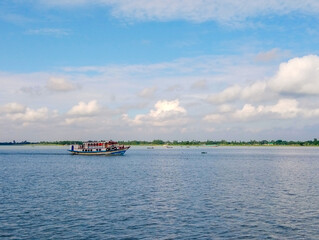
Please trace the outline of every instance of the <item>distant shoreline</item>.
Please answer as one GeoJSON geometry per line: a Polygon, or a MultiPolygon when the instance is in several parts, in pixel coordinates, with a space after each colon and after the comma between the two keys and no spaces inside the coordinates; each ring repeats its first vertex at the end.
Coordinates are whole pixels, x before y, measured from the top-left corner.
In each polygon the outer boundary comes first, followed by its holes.
{"type": "MultiPolygon", "coordinates": [[[[304,141],[294,141],[276,140],[266,141],[268,140],[257,141],[253,140],[248,142],[242,141],[227,141],[223,140],[219,141],[213,141],[209,140],[205,141],[195,141],[197,140],[189,141],[165,141],[161,140],[145,141],[140,141],[136,140],[130,141],[117,141],[121,144],[135,146],[149,146],[158,147],[162,146],[177,147],[217,147],[228,146],[241,147],[239,146],[248,147],[276,147],[280,146],[303,147],[315,147],[319,146],[319,141],[315,138],[314,140],[304,141]]],[[[0,142],[0,146],[24,146],[28,145],[39,146],[53,145],[54,146],[66,146],[74,144],[82,144],[82,141],[51,141],[31,142],[27,141],[17,142],[14,141],[10,142],[0,142]]]]}

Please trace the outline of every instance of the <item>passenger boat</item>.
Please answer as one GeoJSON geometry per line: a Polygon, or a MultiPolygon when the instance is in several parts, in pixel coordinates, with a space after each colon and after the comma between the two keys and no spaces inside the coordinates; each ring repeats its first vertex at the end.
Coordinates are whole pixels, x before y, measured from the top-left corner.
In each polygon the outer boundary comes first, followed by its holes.
{"type": "Polygon", "coordinates": [[[71,145],[69,150],[68,151],[73,154],[86,155],[124,155],[126,151],[131,147],[129,146],[120,145],[118,142],[112,141],[90,141],[88,142],[84,142],[84,143],[80,145],[76,144],[77,145],[71,145]]]}

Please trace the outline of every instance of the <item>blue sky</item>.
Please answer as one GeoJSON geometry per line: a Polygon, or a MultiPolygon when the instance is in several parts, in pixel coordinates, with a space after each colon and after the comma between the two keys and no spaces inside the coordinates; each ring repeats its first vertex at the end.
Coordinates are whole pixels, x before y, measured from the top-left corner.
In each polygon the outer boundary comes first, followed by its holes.
{"type": "Polygon", "coordinates": [[[103,139],[108,138],[121,140],[138,139],[152,140],[158,138],[170,140],[214,139],[241,140],[283,139],[300,140],[317,138],[319,109],[318,103],[319,87],[319,59],[318,55],[319,37],[319,2],[312,0],[271,1],[171,0],[154,1],[138,0],[5,0],[0,3],[0,81],[2,86],[0,93],[0,141],[23,140],[103,139]]]}

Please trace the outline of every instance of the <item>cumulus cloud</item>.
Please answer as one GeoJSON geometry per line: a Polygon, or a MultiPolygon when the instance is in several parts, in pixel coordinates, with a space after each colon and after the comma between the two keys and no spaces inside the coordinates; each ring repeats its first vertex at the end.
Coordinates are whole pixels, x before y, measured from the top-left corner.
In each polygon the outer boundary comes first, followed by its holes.
{"type": "Polygon", "coordinates": [[[265,107],[264,111],[267,112],[273,113],[278,115],[282,118],[293,118],[297,116],[297,115],[301,110],[298,106],[299,104],[297,100],[293,99],[280,99],[277,104],[273,105],[274,106],[265,107]]]}
{"type": "Polygon", "coordinates": [[[210,95],[207,99],[210,102],[216,104],[225,103],[240,100],[258,101],[272,98],[276,95],[319,95],[319,57],[316,55],[309,55],[299,58],[294,58],[285,63],[281,63],[277,72],[274,76],[264,81],[256,81],[247,86],[233,85],[223,90],[222,92],[210,95]]]}
{"type": "Polygon", "coordinates": [[[301,110],[298,106],[298,101],[294,99],[280,99],[276,104],[272,105],[260,105],[256,107],[250,104],[245,104],[242,109],[236,111],[233,115],[234,118],[237,119],[245,120],[250,119],[257,117],[263,117],[267,116],[267,118],[284,119],[295,118],[300,112],[301,114],[301,110]]]}
{"type": "Polygon", "coordinates": [[[120,18],[124,18],[140,20],[155,20],[164,21],[182,19],[198,22],[210,21],[211,20],[223,22],[237,21],[241,21],[247,18],[270,14],[277,14],[282,15],[297,11],[315,14],[319,12],[319,3],[315,0],[308,0],[307,3],[296,0],[285,1],[287,0],[272,1],[254,0],[256,1],[246,0],[239,1],[211,0],[163,0],[159,1],[139,0],[75,0],[71,1],[65,0],[38,0],[38,2],[48,6],[84,6],[90,4],[111,7],[113,15],[120,18]]]}
{"type": "Polygon", "coordinates": [[[300,113],[302,113],[302,111],[298,106],[299,104],[297,100],[293,99],[280,99],[276,104],[272,105],[262,105],[256,106],[256,107],[250,104],[245,104],[242,109],[237,110],[233,115],[234,118],[243,120],[252,119],[258,117],[267,117],[267,119],[271,118],[278,119],[285,119],[294,118],[300,113]]]}
{"type": "Polygon", "coordinates": [[[33,109],[25,106],[18,103],[12,102],[14,103],[9,103],[5,105],[0,108],[0,114],[1,118],[7,120],[11,121],[30,122],[43,121],[48,119],[48,115],[49,113],[48,108],[44,107],[36,109],[33,109]]]}
{"type": "Polygon", "coordinates": [[[54,78],[54,77],[49,79],[46,86],[47,88],[48,89],[52,91],[62,92],[71,91],[77,88],[77,86],[72,83],[68,81],[63,78],[54,78]]]}
{"type": "Polygon", "coordinates": [[[244,120],[249,119],[258,115],[259,114],[263,113],[263,111],[264,107],[262,106],[255,107],[250,104],[245,104],[242,109],[236,111],[233,115],[234,118],[244,120]]]}
{"type": "Polygon", "coordinates": [[[277,92],[288,94],[319,94],[319,57],[316,55],[310,55],[299,58],[294,58],[285,63],[281,64],[277,73],[274,77],[269,80],[268,84],[271,89],[277,92]]]}
{"type": "Polygon", "coordinates": [[[76,105],[71,108],[67,114],[71,116],[89,116],[96,115],[100,110],[100,106],[98,105],[96,100],[93,100],[87,103],[81,101],[76,105]]]}
{"type": "Polygon", "coordinates": [[[13,102],[11,103],[6,104],[2,107],[0,107],[0,112],[2,113],[13,114],[17,113],[21,113],[25,112],[26,107],[25,106],[18,103],[13,102]]]}
{"type": "Polygon", "coordinates": [[[300,114],[302,114],[310,110],[304,110],[304,111],[298,106],[299,104],[297,100],[295,99],[279,99],[277,103],[273,105],[260,105],[256,106],[256,107],[250,104],[245,104],[242,109],[237,110],[233,115],[234,118],[237,119],[245,120],[254,119],[257,117],[266,117],[266,119],[288,119],[297,117],[300,114]]]}
{"type": "Polygon", "coordinates": [[[48,108],[44,107],[36,109],[34,109],[30,108],[18,103],[14,102],[3,105],[3,106],[0,107],[0,117],[3,119],[11,121],[32,122],[48,120],[49,112],[48,108]]]}
{"type": "Polygon", "coordinates": [[[136,115],[134,119],[132,119],[128,118],[128,115],[123,115],[123,119],[130,122],[130,123],[134,125],[138,125],[145,124],[153,126],[178,126],[185,123],[186,119],[185,120],[185,116],[187,112],[184,108],[180,106],[180,103],[178,99],[170,101],[166,100],[161,100],[157,102],[156,103],[153,110],[152,108],[148,114],[140,114],[136,115]]]}
{"type": "Polygon", "coordinates": [[[248,86],[241,89],[240,94],[240,98],[244,99],[253,100],[253,101],[257,100],[262,100],[266,98],[266,97],[270,97],[270,95],[271,93],[267,92],[267,88],[267,83],[263,81],[258,81],[248,86]],[[265,95],[266,91],[267,93],[267,96],[265,96],[265,95]]]}
{"type": "Polygon", "coordinates": [[[25,112],[23,113],[18,113],[10,115],[10,118],[13,120],[21,120],[25,122],[42,121],[47,119],[48,117],[48,108],[44,107],[42,108],[36,109],[26,108],[25,112]]]}
{"type": "Polygon", "coordinates": [[[214,123],[231,122],[240,120],[241,121],[261,120],[278,119],[292,119],[298,117],[305,118],[316,117],[319,113],[319,109],[303,108],[299,107],[299,102],[295,99],[279,99],[277,103],[265,105],[261,104],[257,106],[247,103],[241,108],[234,111],[214,113],[206,116],[202,119],[207,122],[214,123]]]}
{"type": "Polygon", "coordinates": [[[163,118],[178,114],[182,114],[186,113],[186,111],[182,106],[181,108],[180,103],[178,99],[171,101],[164,100],[160,101],[158,101],[155,105],[155,109],[150,111],[150,116],[156,118],[163,118]]]}
{"type": "Polygon", "coordinates": [[[187,129],[188,136],[201,137],[200,132],[214,127],[215,133],[224,131],[228,127],[245,128],[246,121],[250,121],[249,126],[262,128],[267,125],[270,130],[274,121],[277,126],[295,122],[305,125],[310,125],[314,123],[319,115],[319,110],[316,103],[318,99],[317,56],[312,55],[293,59],[279,66],[277,72],[272,70],[274,76],[265,78],[265,72],[269,72],[269,68],[264,71],[256,70],[255,66],[249,64],[246,58],[226,57],[226,58],[210,56],[178,60],[165,63],[138,66],[109,66],[105,68],[113,71],[93,74],[83,72],[79,73],[73,72],[65,75],[59,80],[52,80],[51,76],[63,76],[60,74],[17,74],[12,77],[8,74],[0,73],[2,104],[0,108],[0,123],[2,129],[12,122],[19,126],[15,121],[19,123],[42,121],[43,125],[52,122],[53,113],[47,107],[39,108],[31,105],[25,106],[18,102],[37,105],[40,99],[38,95],[26,95],[21,93],[21,87],[28,83],[27,87],[41,86],[42,94],[49,91],[69,91],[76,87],[69,79],[77,79],[77,82],[90,84],[89,88],[82,91],[65,94],[49,94],[41,99],[42,105],[58,109],[64,104],[78,99],[75,105],[69,108],[67,112],[54,118],[56,126],[62,126],[70,132],[70,128],[81,126],[82,130],[91,130],[87,123],[92,122],[100,122],[109,118],[110,124],[103,124],[103,128],[94,130],[101,132],[109,126],[125,126],[130,130],[120,136],[126,137],[127,132],[134,138],[143,132],[155,136],[177,136],[187,129]],[[141,99],[136,97],[136,92],[141,97],[154,97],[156,93],[161,93],[162,100],[156,102],[152,108],[144,109],[150,101],[141,105],[141,99]],[[109,114],[104,107],[99,106],[100,101],[108,101],[115,92],[122,92],[116,96],[113,114],[109,114]],[[208,96],[199,91],[195,94],[191,91],[197,88],[214,89],[215,93],[207,98],[214,105],[208,105],[202,102],[208,96]],[[143,88],[141,79],[148,79],[147,83],[150,87],[143,88]],[[245,73],[256,72],[246,82],[245,73]],[[118,73],[126,72],[126,76],[114,75],[118,73]],[[228,84],[229,88],[221,89],[224,84],[228,84]],[[91,101],[83,101],[83,99],[99,99],[91,101]],[[205,81],[198,81],[198,79],[208,79],[205,81]],[[121,81],[110,81],[117,78],[121,81]],[[291,71],[296,73],[289,76],[291,71]]]}

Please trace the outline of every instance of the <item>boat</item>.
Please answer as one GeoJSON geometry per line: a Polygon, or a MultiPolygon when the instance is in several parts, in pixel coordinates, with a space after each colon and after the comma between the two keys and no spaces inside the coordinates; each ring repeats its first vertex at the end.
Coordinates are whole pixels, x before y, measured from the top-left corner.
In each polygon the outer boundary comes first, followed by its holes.
{"type": "Polygon", "coordinates": [[[131,147],[122,145],[117,142],[110,140],[112,141],[91,141],[85,142],[82,144],[78,144],[70,145],[70,149],[68,151],[72,154],[77,155],[124,155],[126,151],[131,147]]]}
{"type": "Polygon", "coordinates": [[[166,144],[164,145],[163,146],[163,147],[168,148],[173,148],[173,147],[167,144],[166,144]]]}

